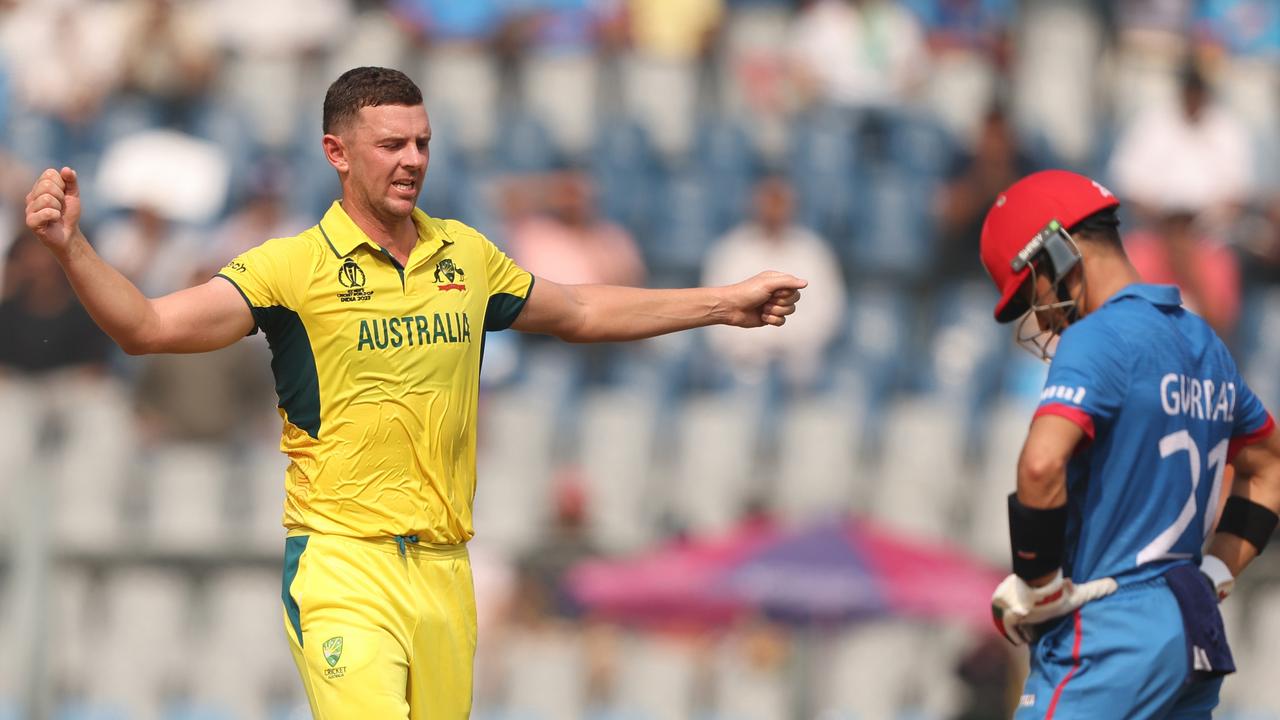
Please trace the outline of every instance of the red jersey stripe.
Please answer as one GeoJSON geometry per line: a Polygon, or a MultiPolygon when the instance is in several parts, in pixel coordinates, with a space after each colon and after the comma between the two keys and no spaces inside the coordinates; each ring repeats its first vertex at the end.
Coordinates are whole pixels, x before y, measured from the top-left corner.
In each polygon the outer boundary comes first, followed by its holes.
{"type": "Polygon", "coordinates": [[[1082,637],[1082,621],[1081,612],[1078,608],[1074,614],[1074,641],[1072,654],[1073,666],[1056,688],[1044,720],[1052,720],[1062,692],[1080,666],[1080,652],[1082,637]]]}
{"type": "Polygon", "coordinates": [[[1079,426],[1091,441],[1095,438],[1095,433],[1093,421],[1090,415],[1082,409],[1060,403],[1050,403],[1039,407],[1033,416],[1033,420],[1044,415],[1056,415],[1064,418],[1079,426]]]}

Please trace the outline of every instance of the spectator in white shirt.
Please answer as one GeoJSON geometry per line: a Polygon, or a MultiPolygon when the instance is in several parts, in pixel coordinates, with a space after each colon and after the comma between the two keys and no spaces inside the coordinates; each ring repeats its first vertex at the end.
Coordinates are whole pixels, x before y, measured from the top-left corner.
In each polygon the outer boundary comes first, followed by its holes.
{"type": "Polygon", "coordinates": [[[1245,125],[1212,101],[1205,80],[1196,68],[1187,65],[1180,76],[1180,100],[1177,105],[1152,107],[1138,116],[1118,141],[1110,169],[1117,191],[1147,219],[1154,218],[1153,208],[1176,206],[1197,212],[1216,225],[1230,218],[1239,206],[1251,199],[1255,189],[1251,160],[1251,139],[1245,125]]]}
{"type": "Polygon", "coordinates": [[[845,308],[845,289],[838,258],[827,242],[813,232],[793,223],[794,198],[792,189],[784,178],[776,176],[763,179],[756,187],[754,198],[754,218],[734,229],[715,243],[705,258],[702,282],[712,285],[727,284],[744,269],[763,263],[810,279],[805,292],[805,313],[787,319],[787,324],[771,333],[742,332],[723,333],[714,328],[707,328],[708,343],[713,351],[723,356],[736,380],[749,383],[760,382],[771,364],[777,364],[783,379],[793,389],[807,389],[820,379],[826,349],[838,335],[845,308]]]}

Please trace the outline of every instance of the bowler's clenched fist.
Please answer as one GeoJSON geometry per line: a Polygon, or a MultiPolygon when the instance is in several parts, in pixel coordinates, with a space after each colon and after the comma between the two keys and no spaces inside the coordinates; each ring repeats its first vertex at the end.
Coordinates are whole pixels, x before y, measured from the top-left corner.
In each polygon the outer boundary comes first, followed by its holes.
{"type": "Polygon", "coordinates": [[[51,168],[43,172],[26,198],[26,224],[46,246],[55,251],[65,250],[72,237],[78,230],[81,208],[78,183],[76,172],[67,166],[58,171],[51,168]]]}
{"type": "Polygon", "coordinates": [[[757,327],[765,325],[782,326],[788,316],[795,312],[801,289],[807,286],[807,281],[788,274],[774,271],[765,271],[749,279],[726,288],[728,296],[728,315],[726,324],[742,327],[757,327]]]}

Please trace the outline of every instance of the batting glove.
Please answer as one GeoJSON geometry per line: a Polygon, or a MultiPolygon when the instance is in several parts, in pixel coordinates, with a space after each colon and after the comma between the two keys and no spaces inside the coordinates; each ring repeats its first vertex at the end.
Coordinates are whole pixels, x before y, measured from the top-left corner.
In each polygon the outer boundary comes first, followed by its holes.
{"type": "Polygon", "coordinates": [[[1113,578],[1104,578],[1076,585],[1069,579],[1065,579],[1060,569],[1049,583],[1040,587],[1032,587],[1015,574],[1011,574],[1002,581],[992,596],[992,613],[995,626],[1007,640],[1016,646],[1033,642],[1036,637],[1034,627],[1043,622],[1072,613],[1087,602],[1104,597],[1114,592],[1119,587],[1113,578]]]}
{"type": "Polygon", "coordinates": [[[1210,582],[1220,602],[1226,599],[1234,587],[1234,577],[1224,561],[1213,555],[1205,554],[1199,566],[1200,570],[1210,582]]]}

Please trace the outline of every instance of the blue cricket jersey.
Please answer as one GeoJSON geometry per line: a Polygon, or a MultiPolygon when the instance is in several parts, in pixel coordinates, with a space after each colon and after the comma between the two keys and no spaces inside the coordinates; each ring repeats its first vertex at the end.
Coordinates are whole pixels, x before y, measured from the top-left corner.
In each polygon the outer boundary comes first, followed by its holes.
{"type": "Polygon", "coordinates": [[[1176,562],[1199,561],[1206,536],[1210,535],[1222,493],[1224,468],[1241,446],[1264,438],[1275,427],[1272,418],[1245,383],[1225,345],[1201,318],[1183,308],[1176,287],[1135,284],[1127,287],[1062,333],[1036,415],[1057,414],[1079,425],[1088,437],[1069,462],[1067,472],[1068,512],[1064,573],[1078,582],[1109,576],[1125,584],[1158,576],[1176,562]]]}

